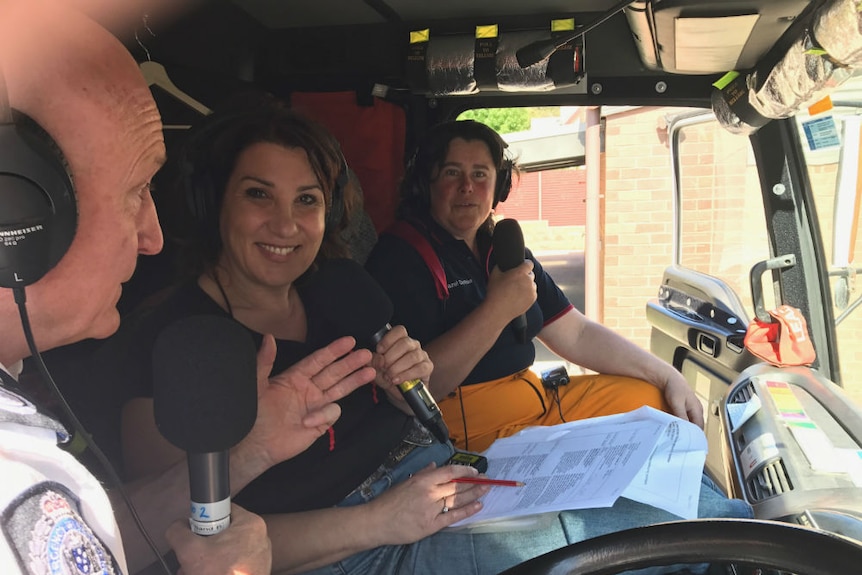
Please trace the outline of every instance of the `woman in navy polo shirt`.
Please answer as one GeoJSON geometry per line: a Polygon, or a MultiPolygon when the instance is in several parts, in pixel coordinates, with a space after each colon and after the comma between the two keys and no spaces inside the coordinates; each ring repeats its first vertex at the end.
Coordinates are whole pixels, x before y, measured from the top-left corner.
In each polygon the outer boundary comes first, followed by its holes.
{"type": "Polygon", "coordinates": [[[494,130],[478,122],[468,120],[443,123],[432,129],[416,151],[402,183],[398,222],[382,236],[365,265],[387,292],[395,305],[394,323],[405,326],[412,337],[417,338],[435,363],[429,389],[437,399],[456,446],[481,452],[498,438],[508,436],[526,427],[626,412],[647,404],[703,426],[702,406],[680,373],[670,365],[596,322],[590,321],[573,306],[528,249],[524,263],[504,273],[498,268],[492,244],[494,229],[493,208],[509,194],[513,165],[505,151],[507,145],[494,130]],[[574,377],[569,384],[549,391],[529,368],[535,359],[534,337],[560,356],[597,374],[574,377]],[[521,339],[509,325],[522,313],[527,319],[526,337],[521,339]]]}

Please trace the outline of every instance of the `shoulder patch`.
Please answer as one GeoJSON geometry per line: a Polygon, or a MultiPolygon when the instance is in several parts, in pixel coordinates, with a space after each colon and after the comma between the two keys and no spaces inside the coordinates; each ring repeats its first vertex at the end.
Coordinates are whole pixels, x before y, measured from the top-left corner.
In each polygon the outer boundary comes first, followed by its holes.
{"type": "Polygon", "coordinates": [[[36,575],[122,575],[111,552],[80,516],[79,500],[63,486],[52,482],[44,482],[33,486],[13,500],[0,516],[0,529],[17,558],[21,572],[36,575]]]}

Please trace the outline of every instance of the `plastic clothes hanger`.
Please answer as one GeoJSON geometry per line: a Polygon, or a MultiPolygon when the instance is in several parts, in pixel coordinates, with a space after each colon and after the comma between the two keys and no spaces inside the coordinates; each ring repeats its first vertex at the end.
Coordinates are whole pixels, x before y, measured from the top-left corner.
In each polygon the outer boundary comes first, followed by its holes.
{"type": "Polygon", "coordinates": [[[148,59],[140,64],[141,71],[147,81],[149,86],[155,85],[170,94],[184,104],[203,115],[209,115],[212,111],[206,106],[178,88],[169,77],[163,65],[148,59]]]}

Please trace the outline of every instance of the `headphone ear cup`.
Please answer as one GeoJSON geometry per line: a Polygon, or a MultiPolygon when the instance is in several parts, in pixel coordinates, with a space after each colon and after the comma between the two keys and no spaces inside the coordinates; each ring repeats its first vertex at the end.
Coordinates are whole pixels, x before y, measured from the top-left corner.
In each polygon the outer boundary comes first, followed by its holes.
{"type": "Polygon", "coordinates": [[[505,202],[507,199],[511,190],[512,182],[512,164],[511,160],[504,160],[504,167],[498,171],[494,195],[494,207],[501,202],[505,202]]]}
{"type": "Polygon", "coordinates": [[[12,110],[13,123],[0,124],[0,287],[21,288],[36,282],[60,261],[72,243],[77,226],[77,206],[73,183],[66,161],[54,140],[34,121],[25,115],[12,110]]]}
{"type": "Polygon", "coordinates": [[[195,233],[208,249],[219,249],[221,242],[218,214],[217,196],[211,174],[205,169],[195,168],[211,165],[201,149],[207,149],[206,145],[198,145],[204,141],[211,140],[217,137],[219,128],[225,121],[217,121],[212,124],[202,125],[189,134],[179,147],[180,151],[177,158],[177,174],[180,190],[184,197],[185,208],[195,228],[195,233]]]}
{"type": "Polygon", "coordinates": [[[412,207],[412,209],[424,211],[430,207],[430,185],[425,179],[418,176],[421,149],[417,147],[406,164],[401,187],[405,195],[401,200],[412,207]]]}
{"type": "Polygon", "coordinates": [[[211,208],[213,192],[210,185],[206,184],[208,179],[204,177],[200,174],[196,174],[192,163],[188,158],[184,158],[180,163],[181,179],[181,189],[186,193],[186,206],[191,216],[197,223],[202,225],[207,222],[208,215],[212,210],[211,208]]]}
{"type": "Polygon", "coordinates": [[[345,206],[344,205],[344,199],[345,189],[349,183],[350,175],[346,159],[342,154],[341,161],[341,167],[331,194],[331,205],[325,220],[325,231],[336,230],[344,215],[345,206]]]}
{"type": "Polygon", "coordinates": [[[208,205],[211,201],[206,198],[211,193],[204,184],[202,175],[195,170],[196,159],[194,150],[198,149],[198,144],[202,139],[197,133],[207,131],[203,128],[192,128],[180,144],[177,159],[177,166],[180,188],[185,198],[186,209],[195,222],[199,225],[206,221],[209,212],[208,205]]]}

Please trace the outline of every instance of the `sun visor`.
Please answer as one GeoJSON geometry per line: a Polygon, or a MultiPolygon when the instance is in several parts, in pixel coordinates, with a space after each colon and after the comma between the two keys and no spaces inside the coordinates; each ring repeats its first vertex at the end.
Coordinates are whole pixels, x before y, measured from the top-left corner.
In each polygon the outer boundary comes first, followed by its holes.
{"type": "Polygon", "coordinates": [[[811,19],[811,24],[790,46],[785,55],[767,70],[756,69],[748,74],[730,73],[716,83],[712,96],[712,108],[719,122],[728,130],[735,133],[750,134],[772,119],[785,118],[821,99],[850,77],[853,69],[862,65],[862,15],[857,10],[855,0],[834,0],[823,5],[811,19]]]}
{"type": "Polygon", "coordinates": [[[519,65],[516,54],[517,50],[532,43],[549,40],[557,34],[570,34],[574,24],[571,20],[571,28],[562,31],[559,24],[552,23],[551,33],[539,30],[517,31],[500,31],[496,25],[478,26],[474,35],[434,35],[431,29],[411,31],[407,61],[408,81],[413,92],[435,95],[467,95],[488,90],[516,92],[531,91],[546,91],[577,84],[583,76],[584,54],[583,37],[576,38],[558,48],[551,56],[535,64],[523,68],[519,65]]]}

